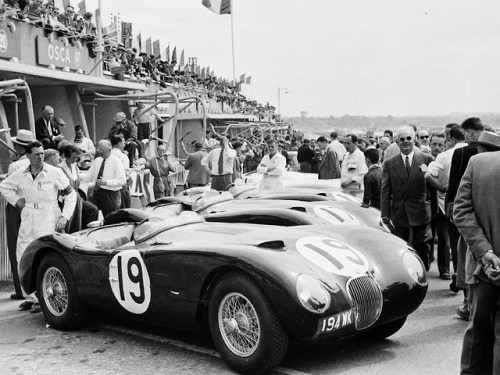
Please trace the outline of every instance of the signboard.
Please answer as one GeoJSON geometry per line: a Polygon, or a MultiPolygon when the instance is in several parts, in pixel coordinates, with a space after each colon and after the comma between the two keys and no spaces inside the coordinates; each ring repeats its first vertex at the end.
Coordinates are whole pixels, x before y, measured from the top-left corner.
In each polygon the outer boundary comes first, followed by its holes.
{"type": "Polygon", "coordinates": [[[0,58],[7,58],[16,57],[20,58],[20,44],[21,46],[20,37],[20,31],[11,32],[11,30],[6,23],[0,23],[0,58]]]}
{"type": "Polygon", "coordinates": [[[92,63],[92,59],[89,57],[87,48],[83,47],[78,48],[80,43],[71,44],[63,39],[51,39],[41,36],[37,36],[37,64],[46,66],[53,65],[60,68],[68,68],[74,71],[81,69],[85,72],[91,71],[92,63]]]}

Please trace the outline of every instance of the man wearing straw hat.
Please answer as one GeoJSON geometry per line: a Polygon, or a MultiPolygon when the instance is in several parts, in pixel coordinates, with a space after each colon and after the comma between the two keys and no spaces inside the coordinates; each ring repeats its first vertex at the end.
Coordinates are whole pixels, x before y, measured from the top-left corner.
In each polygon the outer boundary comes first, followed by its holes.
{"type": "MultiPolygon", "coordinates": [[[[21,222],[20,210],[16,207],[8,203],[6,207],[6,233],[9,259],[13,276],[13,280],[15,289],[15,293],[10,296],[11,299],[16,299],[20,300],[24,299],[21,288],[17,266],[17,260],[16,253],[18,233],[21,222]]],[[[15,171],[28,167],[30,162],[26,155],[25,145],[26,146],[35,140],[34,134],[28,130],[21,129],[17,132],[17,136],[11,138],[15,149],[20,156],[18,159],[10,164],[8,170],[8,176],[12,175],[15,171]]]]}

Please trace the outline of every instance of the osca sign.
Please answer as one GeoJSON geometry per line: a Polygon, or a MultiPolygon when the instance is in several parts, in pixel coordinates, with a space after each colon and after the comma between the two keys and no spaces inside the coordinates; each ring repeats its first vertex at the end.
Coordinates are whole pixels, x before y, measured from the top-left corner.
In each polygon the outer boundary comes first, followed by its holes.
{"type": "Polygon", "coordinates": [[[1,29],[0,30],[0,53],[4,53],[7,51],[8,47],[8,37],[5,31],[1,29]]]}
{"type": "Polygon", "coordinates": [[[48,44],[47,49],[47,54],[49,59],[58,65],[57,63],[70,65],[74,65],[79,66],[81,61],[80,54],[80,50],[76,48],[66,47],[63,43],[63,45],[56,44],[56,45],[52,44],[48,44]]]}

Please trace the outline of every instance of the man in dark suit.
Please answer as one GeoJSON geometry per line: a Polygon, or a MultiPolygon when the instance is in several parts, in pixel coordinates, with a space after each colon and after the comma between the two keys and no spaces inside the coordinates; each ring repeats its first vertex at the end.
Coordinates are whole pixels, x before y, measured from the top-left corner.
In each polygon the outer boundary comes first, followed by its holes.
{"type": "Polygon", "coordinates": [[[461,374],[500,374],[500,348],[498,344],[500,333],[500,257],[500,212],[497,205],[500,195],[500,136],[494,133],[484,132],[479,139],[478,146],[480,154],[472,157],[469,162],[458,189],[454,207],[454,219],[455,223],[468,246],[466,254],[466,282],[469,288],[470,321],[464,336],[461,360],[461,374]],[[483,153],[481,151],[497,151],[483,153]]]}
{"type": "Polygon", "coordinates": [[[336,153],[333,149],[327,148],[328,144],[326,137],[320,136],[317,140],[317,144],[320,151],[320,160],[318,166],[318,179],[335,179],[340,178],[340,166],[338,158],[336,153]]]}
{"type": "Polygon", "coordinates": [[[382,184],[382,169],[379,164],[379,158],[380,154],[378,150],[374,148],[368,148],[364,153],[366,159],[366,163],[368,167],[368,172],[364,176],[364,188],[363,203],[367,204],[373,207],[380,209],[381,184],[382,184]]]}
{"type": "Polygon", "coordinates": [[[56,149],[58,142],[65,138],[62,134],[61,135],[57,124],[53,120],[54,112],[53,108],[47,105],[42,108],[42,117],[35,121],[35,135],[37,140],[41,142],[45,150],[46,149],[51,148],[56,149]]]}
{"type": "Polygon", "coordinates": [[[399,237],[408,242],[411,234],[413,246],[421,258],[427,270],[429,269],[429,255],[430,251],[428,241],[431,235],[430,228],[430,223],[432,215],[431,206],[437,208],[436,194],[429,189],[424,177],[427,166],[433,159],[429,154],[424,154],[415,148],[415,131],[409,127],[403,127],[398,131],[396,140],[400,149],[400,154],[392,156],[384,162],[381,198],[381,211],[382,219],[387,226],[394,226],[394,233],[399,237]]]}
{"type": "Polygon", "coordinates": [[[297,159],[300,164],[300,172],[305,173],[311,173],[311,168],[313,160],[314,155],[314,151],[312,150],[310,146],[310,142],[308,139],[304,139],[302,144],[298,149],[297,155],[297,159]]]}
{"type": "MultiPolygon", "coordinates": [[[[449,243],[452,256],[452,261],[455,273],[452,277],[453,279],[449,289],[456,293],[460,290],[464,290],[464,294],[466,294],[467,287],[465,283],[465,251],[458,252],[460,236],[459,232],[453,221],[453,206],[460,182],[469,162],[470,158],[478,153],[476,145],[471,143],[479,138],[484,130],[484,126],[479,118],[473,117],[466,120],[462,123],[461,127],[464,132],[466,141],[470,145],[458,149],[454,151],[451,163],[449,180],[445,200],[446,214],[448,218],[448,229],[449,243]]],[[[465,297],[463,305],[457,308],[457,313],[463,320],[468,320],[470,312],[465,297]]],[[[461,246],[464,251],[466,246],[461,246]]]]}

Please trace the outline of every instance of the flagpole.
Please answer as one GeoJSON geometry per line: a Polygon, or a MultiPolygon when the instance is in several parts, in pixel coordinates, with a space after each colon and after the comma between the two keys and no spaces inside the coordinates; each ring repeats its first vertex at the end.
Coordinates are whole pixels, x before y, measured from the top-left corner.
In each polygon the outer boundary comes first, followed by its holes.
{"type": "Polygon", "coordinates": [[[231,32],[232,48],[232,52],[233,72],[233,86],[237,85],[236,84],[235,73],[235,55],[234,40],[234,36],[233,17],[233,0],[230,0],[230,5],[231,25],[231,32]]]}
{"type": "Polygon", "coordinates": [[[102,61],[103,57],[104,47],[102,31],[102,7],[101,0],[98,0],[98,11],[96,15],[96,25],[97,31],[96,35],[97,43],[97,47],[95,50],[97,59],[99,65],[96,72],[97,77],[102,77],[103,75],[102,61]]]}

